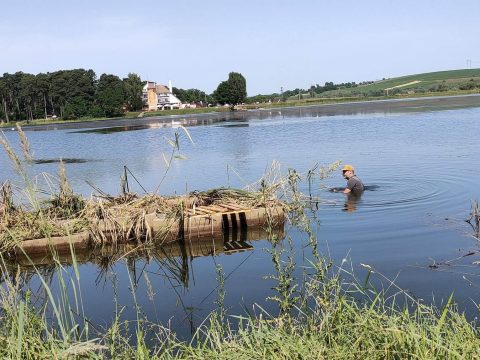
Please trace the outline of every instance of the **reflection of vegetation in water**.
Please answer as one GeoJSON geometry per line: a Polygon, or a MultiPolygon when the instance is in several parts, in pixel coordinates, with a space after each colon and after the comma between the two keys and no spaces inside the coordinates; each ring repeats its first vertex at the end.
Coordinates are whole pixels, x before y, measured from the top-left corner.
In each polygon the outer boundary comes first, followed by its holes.
{"type": "Polygon", "coordinates": [[[62,162],[65,164],[70,164],[85,163],[90,161],[91,160],[76,158],[64,158],[60,159],[36,159],[32,160],[33,163],[38,164],[45,164],[58,163],[62,162]]]}

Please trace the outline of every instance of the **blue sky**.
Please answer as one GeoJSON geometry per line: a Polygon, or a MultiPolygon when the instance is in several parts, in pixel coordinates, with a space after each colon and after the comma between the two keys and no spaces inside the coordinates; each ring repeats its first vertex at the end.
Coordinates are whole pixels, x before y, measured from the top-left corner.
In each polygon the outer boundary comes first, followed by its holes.
{"type": "Polygon", "coordinates": [[[421,72],[465,68],[467,59],[472,60],[472,67],[480,67],[480,1],[469,0],[459,1],[356,1],[352,0],[336,1],[249,1],[123,1],[9,0],[0,0],[2,16],[0,22],[0,73],[21,71],[34,73],[76,68],[92,68],[97,74],[110,73],[123,77],[130,72],[138,73],[142,78],[164,83],[171,79],[174,86],[185,88],[197,88],[210,92],[233,71],[241,72],[246,78],[248,94],[279,92],[281,85],[285,89],[306,88],[315,83],[371,80],[421,72]]]}

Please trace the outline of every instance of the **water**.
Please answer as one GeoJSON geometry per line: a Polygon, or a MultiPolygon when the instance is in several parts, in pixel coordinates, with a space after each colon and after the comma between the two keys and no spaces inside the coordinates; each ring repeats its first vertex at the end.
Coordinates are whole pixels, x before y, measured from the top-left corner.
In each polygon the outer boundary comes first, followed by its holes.
{"type": "MultiPolygon", "coordinates": [[[[478,241],[471,237],[471,228],[463,221],[469,216],[470,200],[479,198],[478,173],[480,166],[480,108],[444,110],[411,106],[401,109],[353,113],[327,116],[316,108],[291,109],[241,117],[235,120],[213,121],[187,128],[194,143],[182,134],[180,150],[188,159],[175,161],[159,190],[166,195],[225,186],[240,187],[259,179],[276,159],[285,173],[288,167],[304,173],[318,162],[324,165],[340,160],[354,165],[360,178],[370,189],[355,203],[348,202],[345,196],[316,186],[311,192],[322,199],[314,227],[321,250],[339,263],[348,257],[360,277],[366,274],[360,264],[369,264],[417,297],[429,302],[445,299],[453,292],[462,309],[475,316],[473,301],[479,301],[480,272],[475,262],[479,260],[478,241]]],[[[183,337],[187,337],[215,306],[216,264],[221,264],[226,275],[226,305],[231,313],[242,314],[256,302],[268,309],[273,309],[273,302],[264,300],[271,292],[272,282],[263,278],[274,271],[267,251],[270,246],[266,240],[254,240],[254,235],[243,251],[226,254],[222,243],[208,244],[192,255],[210,254],[215,247],[216,256],[177,257],[175,266],[164,259],[124,258],[105,271],[88,261],[80,266],[84,304],[88,316],[103,325],[111,321],[114,314],[114,294],[120,304],[126,306],[125,317],[135,319],[132,292],[149,319],[171,326],[183,337]],[[149,290],[154,291],[153,300],[149,298],[149,290]]],[[[27,132],[38,162],[30,170],[35,173],[57,173],[59,157],[69,159],[65,169],[75,191],[88,195],[93,191],[86,181],[109,193],[118,193],[120,176],[125,164],[146,189],[153,190],[157,187],[166,170],[163,153],[168,159],[171,149],[165,140],[179,130],[173,126],[136,127],[133,131],[94,131],[64,130],[27,132]]],[[[297,259],[301,264],[306,236],[288,225],[285,230],[293,239],[297,259]]],[[[0,157],[1,180],[14,177],[3,153],[0,157]]],[[[328,187],[345,186],[339,171],[324,182],[328,187]]],[[[16,147],[16,133],[9,132],[5,134],[16,147]]],[[[132,190],[142,193],[141,187],[131,181],[132,190]]],[[[31,284],[39,287],[35,275],[31,284]]]]}

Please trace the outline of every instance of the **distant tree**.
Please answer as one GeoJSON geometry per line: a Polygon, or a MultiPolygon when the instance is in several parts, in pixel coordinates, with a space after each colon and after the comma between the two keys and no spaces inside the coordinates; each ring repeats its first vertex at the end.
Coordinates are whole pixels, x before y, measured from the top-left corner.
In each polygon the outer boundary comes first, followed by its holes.
{"type": "Polygon", "coordinates": [[[447,91],[449,89],[445,80],[443,80],[441,84],[438,85],[436,91],[440,92],[447,91]]]}
{"type": "Polygon", "coordinates": [[[477,86],[477,85],[474,79],[470,79],[469,81],[460,85],[459,88],[461,90],[472,90],[476,88],[477,86]]]}
{"type": "Polygon", "coordinates": [[[65,106],[63,110],[63,119],[75,119],[89,115],[90,115],[91,104],[86,101],[85,99],[80,96],[76,96],[68,101],[65,106]]]}
{"type": "Polygon", "coordinates": [[[123,78],[123,88],[125,100],[125,105],[129,111],[133,111],[142,110],[143,106],[142,94],[143,88],[146,82],[141,80],[140,76],[134,73],[129,73],[127,78],[123,78]]]}
{"type": "Polygon", "coordinates": [[[227,104],[229,104],[230,96],[229,86],[227,81],[222,81],[218,86],[216,90],[214,91],[213,96],[216,102],[222,105],[227,104]]]}
{"type": "Polygon", "coordinates": [[[246,86],[246,80],[242,74],[234,72],[230,72],[227,82],[229,87],[229,102],[232,106],[236,105],[245,101],[247,95],[246,86]]]}
{"type": "Polygon", "coordinates": [[[173,87],[173,93],[177,96],[179,100],[185,103],[199,103],[197,102],[207,103],[212,102],[212,100],[210,96],[205,93],[205,92],[198,89],[184,89],[173,87]]]}
{"type": "MultiPolygon", "coordinates": [[[[50,90],[49,88],[50,100],[53,115],[60,115],[63,119],[65,107],[75,99],[75,102],[78,103],[80,97],[88,106],[93,106],[96,89],[96,75],[93,70],[75,69],[73,70],[62,70],[49,74],[50,90]]],[[[81,114],[74,114],[76,118],[81,114]]]]}
{"type": "Polygon", "coordinates": [[[246,89],[246,81],[242,74],[234,72],[230,72],[229,75],[228,80],[220,83],[215,91],[213,95],[216,101],[221,104],[229,104],[233,109],[235,105],[245,102],[247,94],[246,89]]]}
{"type": "Polygon", "coordinates": [[[48,115],[49,105],[48,99],[50,87],[49,79],[49,75],[41,73],[36,75],[36,82],[38,97],[39,104],[42,106],[43,110],[43,114],[42,114],[45,119],[47,119],[48,115]]]}
{"type": "Polygon", "coordinates": [[[99,106],[103,111],[105,117],[112,117],[122,115],[123,111],[124,98],[123,91],[123,85],[122,81],[118,76],[107,74],[102,74],[98,82],[97,89],[95,96],[95,104],[99,106]]]}
{"type": "Polygon", "coordinates": [[[0,93],[1,109],[0,120],[8,122],[9,121],[7,105],[8,94],[6,81],[5,81],[4,77],[0,77],[0,93]]]}

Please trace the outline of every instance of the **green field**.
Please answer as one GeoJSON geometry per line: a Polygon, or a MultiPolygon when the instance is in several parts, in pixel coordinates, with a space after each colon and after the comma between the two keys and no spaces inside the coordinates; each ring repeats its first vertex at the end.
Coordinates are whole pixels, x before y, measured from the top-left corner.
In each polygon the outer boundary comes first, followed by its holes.
{"type": "Polygon", "coordinates": [[[382,93],[385,89],[398,87],[403,91],[428,92],[442,85],[445,90],[438,90],[436,91],[455,90],[459,90],[459,87],[467,83],[473,78],[476,86],[480,86],[480,68],[475,69],[467,69],[433,72],[410,75],[377,81],[371,84],[358,86],[351,88],[346,88],[324,92],[319,96],[326,97],[365,95],[370,95],[375,92],[381,91],[382,93]],[[400,86],[406,84],[406,86],[400,86]]]}

